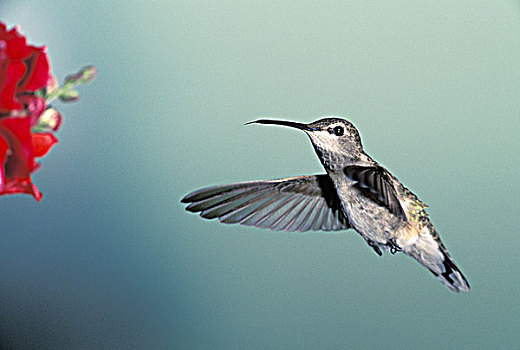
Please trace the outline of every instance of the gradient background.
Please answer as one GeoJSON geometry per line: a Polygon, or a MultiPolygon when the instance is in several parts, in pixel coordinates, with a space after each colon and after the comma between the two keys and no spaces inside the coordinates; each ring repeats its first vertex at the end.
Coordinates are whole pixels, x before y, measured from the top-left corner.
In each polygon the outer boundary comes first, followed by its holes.
{"type": "Polygon", "coordinates": [[[60,79],[89,63],[97,66],[100,75],[90,86],[81,88],[81,102],[57,107],[66,115],[59,144],[44,161],[34,180],[45,195],[40,204],[28,196],[0,197],[3,224],[0,239],[0,348],[41,349],[370,349],[518,349],[520,345],[519,165],[520,135],[520,3],[516,1],[353,1],[214,1],[164,2],[126,1],[1,1],[0,18],[10,25],[20,24],[32,44],[47,44],[55,75],[60,79]],[[355,232],[294,234],[218,224],[185,212],[179,198],[195,188],[230,182],[323,172],[306,136],[293,130],[266,126],[242,126],[245,122],[266,116],[308,122],[327,115],[345,116],[359,128],[367,151],[423,199],[442,238],[473,287],[469,294],[452,294],[423,267],[402,254],[379,258],[355,232]]]}

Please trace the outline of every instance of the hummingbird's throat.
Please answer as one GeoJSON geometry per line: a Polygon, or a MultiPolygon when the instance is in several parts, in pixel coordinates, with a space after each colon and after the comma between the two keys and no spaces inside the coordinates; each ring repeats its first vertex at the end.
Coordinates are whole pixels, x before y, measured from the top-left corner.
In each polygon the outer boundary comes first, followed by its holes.
{"type": "Polygon", "coordinates": [[[338,155],[331,152],[317,145],[313,142],[313,145],[316,153],[322,164],[327,171],[334,171],[339,170],[339,168],[343,166],[341,161],[341,165],[337,162],[338,158],[338,155]]]}

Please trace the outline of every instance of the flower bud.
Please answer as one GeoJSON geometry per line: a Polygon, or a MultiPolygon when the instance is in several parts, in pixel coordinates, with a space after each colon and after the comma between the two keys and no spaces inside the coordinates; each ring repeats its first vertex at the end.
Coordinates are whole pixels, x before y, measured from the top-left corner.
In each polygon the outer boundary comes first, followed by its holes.
{"type": "Polygon", "coordinates": [[[68,84],[74,84],[74,85],[87,83],[92,81],[96,76],[97,72],[96,68],[93,66],[86,66],[77,73],[75,74],[70,75],[65,78],[65,83],[68,84]]]}
{"type": "Polygon", "coordinates": [[[60,91],[59,97],[61,101],[66,102],[71,102],[75,101],[79,99],[79,93],[77,90],[69,89],[68,89],[61,92],[60,91]]]}
{"type": "Polygon", "coordinates": [[[41,114],[36,125],[35,129],[38,131],[47,131],[51,130],[56,132],[61,124],[62,118],[61,114],[54,108],[48,108],[41,114]]]}

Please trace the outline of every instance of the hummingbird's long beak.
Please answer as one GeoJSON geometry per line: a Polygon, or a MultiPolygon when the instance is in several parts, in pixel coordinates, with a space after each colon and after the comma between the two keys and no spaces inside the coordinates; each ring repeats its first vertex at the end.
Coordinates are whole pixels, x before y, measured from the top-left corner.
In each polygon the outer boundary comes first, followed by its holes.
{"type": "Polygon", "coordinates": [[[314,131],[318,130],[317,128],[313,128],[309,126],[306,124],[294,122],[289,121],[277,120],[259,119],[261,120],[252,121],[244,124],[246,125],[254,123],[263,124],[272,124],[286,126],[295,128],[306,131],[314,131]]]}

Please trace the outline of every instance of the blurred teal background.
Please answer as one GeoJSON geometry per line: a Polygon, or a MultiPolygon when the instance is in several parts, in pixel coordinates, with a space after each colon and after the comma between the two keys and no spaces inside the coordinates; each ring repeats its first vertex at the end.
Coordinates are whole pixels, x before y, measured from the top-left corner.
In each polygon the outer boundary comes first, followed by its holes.
{"type": "Polygon", "coordinates": [[[95,64],[100,72],[93,84],[81,88],[81,101],[71,105],[57,104],[65,116],[59,144],[43,161],[42,169],[33,177],[45,196],[40,204],[28,196],[0,197],[3,224],[0,239],[0,348],[34,349],[518,349],[520,345],[519,165],[520,135],[520,3],[516,1],[324,1],[261,1],[6,1],[0,2],[0,19],[11,25],[19,24],[31,43],[47,45],[55,75],[60,79],[88,64],[95,64]],[[324,172],[305,135],[289,129],[242,124],[263,116],[309,122],[330,114],[346,117],[359,128],[366,150],[430,205],[429,212],[446,245],[472,285],[470,294],[452,294],[421,265],[401,254],[379,258],[355,232],[294,234],[218,224],[185,212],[179,198],[195,188],[235,181],[265,179],[324,172]]]}

